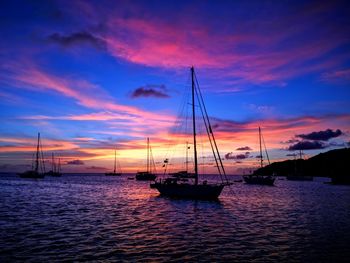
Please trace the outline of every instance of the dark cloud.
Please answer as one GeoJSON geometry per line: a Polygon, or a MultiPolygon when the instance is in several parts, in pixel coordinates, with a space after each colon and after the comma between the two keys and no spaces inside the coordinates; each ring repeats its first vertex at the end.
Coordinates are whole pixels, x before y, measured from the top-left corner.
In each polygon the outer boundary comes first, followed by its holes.
{"type": "Polygon", "coordinates": [[[291,151],[300,150],[311,150],[327,148],[325,147],[327,146],[322,143],[317,141],[301,141],[297,143],[293,145],[292,145],[287,149],[291,151]]]}
{"type": "Polygon", "coordinates": [[[337,137],[343,134],[341,130],[337,129],[336,131],[330,130],[332,129],[328,129],[324,131],[314,132],[307,134],[300,134],[295,136],[297,137],[308,140],[319,141],[328,141],[329,139],[337,137]]]}
{"type": "Polygon", "coordinates": [[[240,147],[235,150],[239,151],[251,151],[252,149],[248,146],[244,146],[246,147],[240,147]]]}
{"type": "Polygon", "coordinates": [[[291,140],[283,141],[280,143],[287,144],[294,144],[300,141],[295,139],[289,139],[291,140]]]}
{"type": "Polygon", "coordinates": [[[166,89],[164,85],[156,86],[158,85],[146,85],[148,86],[143,86],[138,88],[132,92],[131,96],[132,98],[147,97],[166,98],[167,98],[171,97],[166,93],[166,89]]]}
{"type": "Polygon", "coordinates": [[[89,166],[91,167],[86,167],[86,169],[95,170],[106,170],[108,169],[104,167],[94,166],[89,166]]]}
{"type": "Polygon", "coordinates": [[[297,155],[294,153],[292,154],[286,154],[286,156],[291,157],[295,157],[297,155]]]}
{"type": "Polygon", "coordinates": [[[225,155],[225,159],[228,160],[232,159],[233,160],[241,160],[245,159],[249,157],[249,152],[247,152],[244,154],[239,154],[235,155],[231,152],[226,154],[225,155]]]}
{"type": "Polygon", "coordinates": [[[78,160],[68,161],[67,164],[72,165],[84,165],[84,162],[80,160],[76,159],[78,160]]]}
{"type": "Polygon", "coordinates": [[[68,35],[62,35],[58,33],[55,33],[49,36],[48,35],[48,40],[53,43],[55,43],[67,48],[74,46],[78,46],[84,44],[88,44],[98,49],[102,50],[106,48],[106,44],[105,41],[95,36],[88,32],[78,32],[68,35]]]}

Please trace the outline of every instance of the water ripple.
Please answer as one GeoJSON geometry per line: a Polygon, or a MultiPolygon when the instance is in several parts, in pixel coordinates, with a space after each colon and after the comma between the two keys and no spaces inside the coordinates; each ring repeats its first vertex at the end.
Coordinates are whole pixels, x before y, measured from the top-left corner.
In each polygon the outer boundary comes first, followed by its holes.
{"type": "Polygon", "coordinates": [[[219,202],[183,200],[173,200],[161,197],[146,183],[128,180],[124,177],[112,178],[101,176],[64,176],[60,178],[46,178],[42,181],[24,180],[9,175],[0,177],[0,234],[1,238],[0,261],[26,261],[30,262],[47,261],[60,261],[163,262],[222,262],[226,261],[273,262],[335,262],[344,261],[350,257],[350,187],[326,185],[317,180],[313,182],[292,182],[279,180],[276,187],[251,186],[243,184],[237,184],[224,191],[219,202]]]}

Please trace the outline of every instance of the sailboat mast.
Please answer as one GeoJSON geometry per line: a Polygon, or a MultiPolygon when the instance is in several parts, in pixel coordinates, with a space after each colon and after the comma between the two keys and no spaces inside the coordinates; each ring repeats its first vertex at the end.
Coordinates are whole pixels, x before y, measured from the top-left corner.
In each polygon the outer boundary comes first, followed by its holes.
{"type": "Polygon", "coordinates": [[[54,154],[52,151],[52,169],[51,169],[54,173],[55,171],[54,158],[54,154]]]}
{"type": "Polygon", "coordinates": [[[39,147],[40,137],[40,133],[38,133],[37,147],[36,156],[35,167],[35,171],[38,172],[39,164],[39,147]]]}
{"type": "Polygon", "coordinates": [[[186,142],[186,172],[188,172],[188,142],[186,142]]]}
{"type": "Polygon", "coordinates": [[[197,186],[198,182],[198,166],[197,155],[196,136],[196,132],[195,113],[195,92],[194,73],[194,68],[192,65],[191,70],[192,89],[192,115],[193,129],[193,133],[194,151],[194,161],[195,183],[197,186]]]}
{"type": "Polygon", "coordinates": [[[115,149],[115,153],[114,164],[114,173],[116,173],[116,151],[115,149]]]}
{"type": "Polygon", "coordinates": [[[263,166],[263,161],[262,152],[261,137],[261,129],[259,125],[259,138],[260,152],[260,162],[262,168],[263,166]]]}
{"type": "Polygon", "coordinates": [[[149,138],[147,138],[147,172],[149,172],[149,138]]]}

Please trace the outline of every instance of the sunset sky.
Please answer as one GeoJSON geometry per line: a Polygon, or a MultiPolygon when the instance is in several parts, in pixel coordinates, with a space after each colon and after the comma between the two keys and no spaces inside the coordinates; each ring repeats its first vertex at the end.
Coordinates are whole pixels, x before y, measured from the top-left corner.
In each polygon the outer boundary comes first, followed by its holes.
{"type": "MultiPolygon", "coordinates": [[[[257,165],[258,126],[262,127],[265,141],[272,160],[291,159],[296,149],[303,149],[306,158],[331,149],[348,147],[350,138],[350,5],[347,1],[13,1],[7,0],[0,3],[0,172],[17,172],[30,168],[32,155],[36,145],[37,132],[41,132],[44,155],[48,158],[54,151],[61,159],[64,172],[104,172],[113,167],[114,148],[118,148],[118,158],[124,172],[134,172],[144,167],[146,138],[150,137],[153,153],[159,173],[168,153],[170,144],[181,135],[170,132],[177,118],[180,106],[190,83],[190,66],[194,66],[226,169],[229,174],[240,173],[257,165]]],[[[209,159],[205,172],[214,172],[209,159]]]]}

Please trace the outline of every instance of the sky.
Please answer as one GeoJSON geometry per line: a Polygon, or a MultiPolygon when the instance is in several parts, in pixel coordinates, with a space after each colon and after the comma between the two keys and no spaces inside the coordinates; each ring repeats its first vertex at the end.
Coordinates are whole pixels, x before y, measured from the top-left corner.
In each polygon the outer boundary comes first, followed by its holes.
{"type": "MultiPolygon", "coordinates": [[[[5,1],[0,3],[0,172],[16,172],[29,169],[36,146],[37,132],[41,133],[44,156],[49,158],[52,152],[61,159],[63,172],[104,172],[113,168],[114,148],[124,173],[144,170],[146,154],[146,137],[151,139],[152,152],[158,172],[162,172],[163,160],[171,156],[180,163],[173,168],[181,169],[184,162],[180,160],[184,155],[183,144],[179,139],[191,140],[175,129],[183,105],[190,104],[186,101],[190,85],[190,67],[194,66],[197,77],[227,174],[242,174],[258,166],[258,126],[262,128],[265,143],[272,161],[292,159],[299,150],[303,150],[304,159],[332,149],[349,147],[350,117],[350,4],[346,1],[86,1],[5,1]],[[172,147],[179,149],[170,154],[172,147]]],[[[205,136],[199,132],[199,147],[202,153],[200,171],[208,174],[216,171],[204,140],[205,136]]],[[[189,156],[193,150],[190,144],[189,156]]],[[[50,167],[50,159],[45,164],[50,167]]]]}

